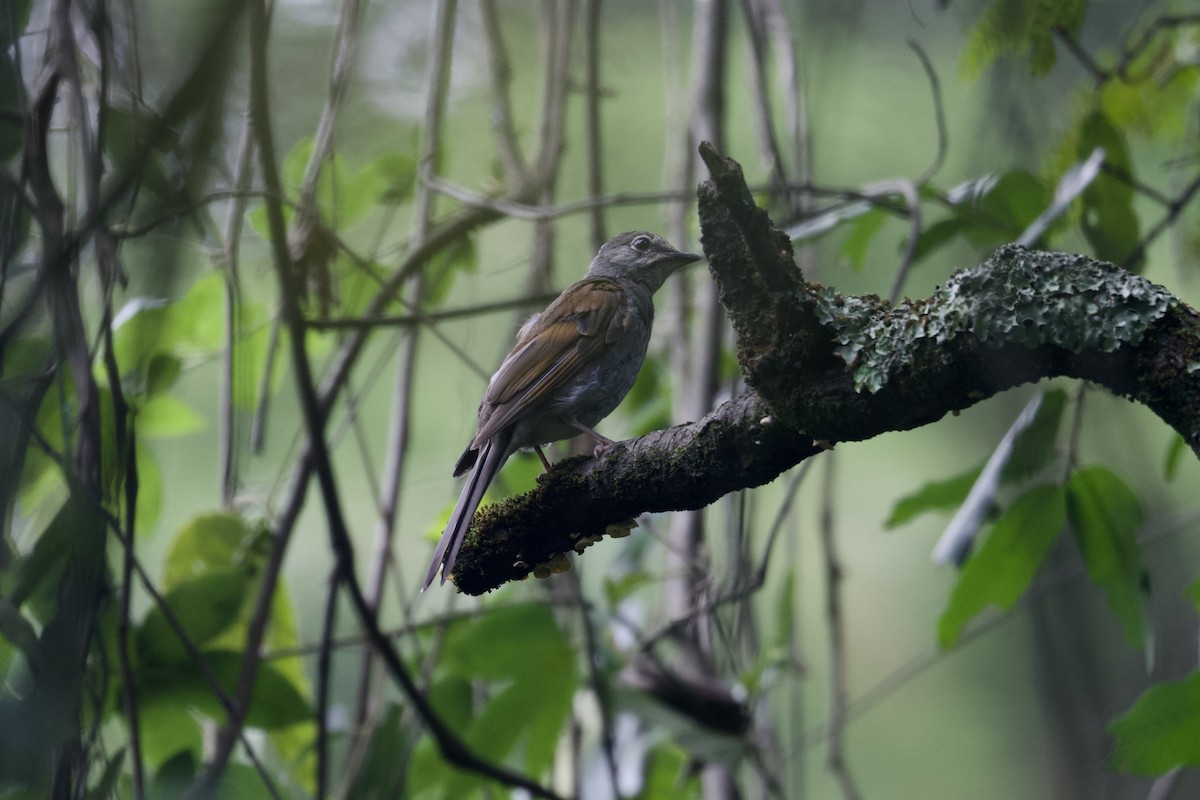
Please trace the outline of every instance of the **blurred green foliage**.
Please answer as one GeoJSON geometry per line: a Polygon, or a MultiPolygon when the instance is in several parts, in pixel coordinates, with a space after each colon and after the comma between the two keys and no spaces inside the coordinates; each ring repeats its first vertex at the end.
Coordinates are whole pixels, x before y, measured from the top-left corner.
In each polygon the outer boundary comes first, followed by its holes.
{"type": "MultiPolygon", "coordinates": [[[[34,56],[45,39],[45,3],[9,0],[0,9],[0,164],[4,165],[0,372],[0,798],[45,797],[51,774],[49,754],[77,733],[90,746],[76,797],[132,797],[134,743],[123,691],[133,696],[149,798],[175,798],[193,785],[208,755],[205,738],[228,718],[223,696],[234,694],[249,662],[257,668],[246,724],[282,797],[309,797],[316,789],[320,713],[351,797],[491,797],[500,786],[449,764],[425,734],[406,696],[385,691],[362,730],[349,731],[346,696],[319,706],[304,644],[321,633],[309,618],[320,593],[309,584],[285,579],[271,593],[262,652],[245,650],[276,533],[272,502],[253,496],[259,484],[288,482],[287,468],[246,479],[253,487],[219,510],[194,511],[179,498],[194,490],[212,510],[222,503],[195,487],[194,450],[216,440],[213,421],[249,428],[291,389],[265,263],[266,207],[260,192],[231,200],[226,159],[226,130],[237,129],[242,101],[226,74],[243,66],[233,49],[183,111],[170,109],[169,76],[119,83],[135,51],[76,49],[94,108],[104,210],[89,218],[79,163],[80,138],[56,151],[53,180],[69,189],[71,280],[91,280],[81,292],[99,435],[99,482],[94,492],[78,476],[83,392],[54,325],[35,310],[47,276],[39,259],[51,235],[40,202],[28,188],[30,105],[39,88],[34,56]],[[221,237],[230,207],[248,226],[239,285],[221,237]],[[214,412],[213,364],[230,364],[229,407],[214,412]],[[161,559],[145,576],[158,595],[142,590],[126,551],[161,559]],[[111,249],[127,273],[97,278],[111,249]],[[121,91],[92,91],[102,75],[121,91]],[[126,617],[119,594],[126,588],[135,596],[126,617]]],[[[857,193],[796,223],[790,230],[799,244],[822,245],[865,282],[882,253],[911,251],[913,266],[933,272],[945,257],[978,256],[1009,242],[1086,251],[1136,271],[1149,267],[1145,237],[1166,210],[1140,187],[1162,177],[1155,163],[1167,147],[1195,148],[1198,24],[1156,25],[1154,4],[1128,33],[1111,31],[1090,62],[1063,77],[1063,53],[1111,3],[992,0],[970,21],[958,62],[965,79],[980,82],[1019,59],[1023,81],[1059,81],[1059,114],[1042,158],[921,181],[914,210],[899,192],[857,193]]],[[[620,552],[582,605],[599,632],[590,650],[575,639],[566,607],[490,600],[441,624],[415,624],[404,634],[406,663],[415,671],[437,659],[424,680],[433,707],[478,755],[549,782],[584,697],[590,720],[620,716],[636,720],[629,795],[649,800],[703,795],[692,761],[700,756],[748,771],[750,742],[713,731],[636,690],[605,696],[647,645],[623,640],[660,580],[642,537],[620,552]]],[[[991,606],[1007,611],[1022,602],[1058,547],[1072,546],[1130,646],[1152,657],[1156,644],[1148,607],[1147,560],[1139,543],[1150,504],[1122,469],[1077,461],[1061,420],[1083,401],[1050,388],[1030,424],[1017,433],[971,534],[980,538],[950,588],[939,620],[921,620],[944,649],[961,642],[991,606]]],[[[412,232],[406,221],[417,179],[417,142],[369,130],[379,121],[362,107],[305,198],[315,137],[292,135],[282,159],[283,207],[288,225],[312,224],[295,242],[313,317],[353,320],[365,313],[412,232]]],[[[1111,725],[1113,769],[1144,776],[1200,763],[1200,674],[1151,686],[1111,725]]],[[[810,668],[794,646],[805,565],[776,558],[764,598],[770,623],[759,646],[725,674],[734,700],[765,716],[810,668]]],[[[502,227],[455,236],[423,261],[418,295],[429,312],[462,301],[465,276],[490,301],[516,283],[496,244],[512,234],[502,227]]],[[[884,527],[960,508],[987,470],[977,465],[942,480],[914,468],[884,527]]],[[[654,353],[629,398],[625,427],[638,434],[669,424],[674,397],[664,358],[654,353]]],[[[496,171],[477,112],[463,104],[466,133],[446,154],[447,171],[490,188],[496,171]]],[[[613,39],[638,42],[611,65],[661,89],[647,58],[658,34],[634,16],[614,25],[613,39]]],[[[215,797],[270,797],[258,770],[240,756],[222,773],[215,797]]],[[[415,436],[440,457],[451,405],[430,391],[414,401],[434,407],[415,436]]],[[[146,0],[155,34],[204,15],[146,0]]],[[[346,331],[311,331],[309,354],[319,362],[347,340],[346,331]]],[[[1179,206],[1182,246],[1192,259],[1200,252],[1193,208],[1179,206]]],[[[300,63],[313,60],[301,43],[322,26],[286,18],[300,63]]],[[[509,488],[536,481],[537,461],[515,462],[506,475],[509,488]]],[[[531,53],[534,27],[515,11],[507,24],[531,53]]],[[[648,114],[612,113],[639,143],[648,114]]],[[[411,480],[423,506],[445,506],[420,473],[411,480]]],[[[1188,454],[1175,436],[1163,462],[1170,479],[1188,454]]],[[[657,155],[621,141],[628,163],[653,163],[657,155]]],[[[424,375],[450,375],[448,351],[437,351],[424,375]]],[[[338,458],[344,487],[373,481],[338,458]]],[[[199,53],[170,54],[160,64],[206,63],[199,53]]],[[[328,555],[305,540],[303,556],[327,568],[328,555]]],[[[122,30],[168,50],[173,38],[122,30]]],[[[883,368],[860,382],[874,392],[887,382],[883,368]]],[[[788,731],[797,754],[810,745],[803,731],[788,731]]],[[[1085,308],[1083,334],[1105,332],[1085,308]]],[[[732,385],[733,359],[723,352],[719,369],[732,385]]],[[[789,751],[780,757],[799,772],[805,758],[789,751]]],[[[640,168],[630,180],[658,181],[657,173],[640,168]]],[[[295,436],[294,414],[274,424],[295,436]]],[[[439,213],[467,208],[443,199],[439,213]]]]}

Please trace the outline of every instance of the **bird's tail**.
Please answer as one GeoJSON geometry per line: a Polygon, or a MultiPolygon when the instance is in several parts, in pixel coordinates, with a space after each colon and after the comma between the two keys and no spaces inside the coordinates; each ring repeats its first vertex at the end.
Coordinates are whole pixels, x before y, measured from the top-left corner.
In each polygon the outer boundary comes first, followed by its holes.
{"type": "Polygon", "coordinates": [[[442,584],[451,573],[467,531],[486,490],[508,457],[511,432],[506,431],[495,434],[485,441],[473,466],[439,543],[422,586],[422,592],[429,588],[440,568],[442,584]]]}

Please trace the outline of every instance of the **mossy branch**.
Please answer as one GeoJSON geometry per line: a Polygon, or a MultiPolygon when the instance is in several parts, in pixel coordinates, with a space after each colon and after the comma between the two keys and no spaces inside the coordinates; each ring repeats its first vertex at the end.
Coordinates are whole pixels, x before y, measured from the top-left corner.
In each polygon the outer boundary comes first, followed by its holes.
{"type": "Polygon", "coordinates": [[[738,360],[752,392],[729,402],[705,418],[619,444],[600,459],[571,459],[555,466],[534,490],[481,510],[460,555],[454,578],[461,591],[477,595],[525,575],[556,553],[581,550],[608,528],[641,513],[700,508],[731,492],[763,484],[820,450],[815,443],[861,440],[927,424],[1009,388],[1048,377],[1067,376],[1086,379],[1147,406],[1182,435],[1195,454],[1200,455],[1200,316],[1163,288],[1115,266],[1076,255],[1003,247],[983,264],[958,272],[928,298],[892,305],[873,296],[852,298],[805,282],[794,262],[790,243],[753,202],[738,165],[706,145],[700,149],[712,178],[700,186],[700,218],[705,254],[737,335],[738,360]]]}

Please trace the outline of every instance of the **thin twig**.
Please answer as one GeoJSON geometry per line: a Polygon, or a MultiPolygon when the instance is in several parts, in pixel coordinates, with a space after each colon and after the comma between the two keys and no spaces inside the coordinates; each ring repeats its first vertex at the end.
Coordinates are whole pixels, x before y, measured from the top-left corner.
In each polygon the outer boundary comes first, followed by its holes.
{"type": "Polygon", "coordinates": [[[135,800],[142,800],[146,795],[140,724],[134,673],[130,660],[129,643],[136,534],[135,526],[139,482],[136,451],[135,419],[129,412],[120,380],[120,371],[113,348],[111,317],[111,303],[106,303],[104,317],[104,363],[112,397],[115,428],[115,439],[120,449],[119,463],[124,467],[123,485],[124,505],[121,518],[124,524],[124,538],[129,544],[123,551],[118,613],[116,625],[118,668],[121,684],[120,690],[122,709],[128,726],[130,759],[135,800]]]}
{"type": "MultiPolygon", "coordinates": [[[[764,8],[766,30],[775,39],[774,52],[778,72],[777,85],[782,86],[790,146],[790,164],[786,171],[787,175],[802,182],[810,179],[812,174],[811,161],[812,138],[809,134],[805,93],[800,77],[797,56],[798,49],[793,34],[793,26],[784,8],[782,0],[761,0],[764,8]]],[[[809,200],[804,192],[798,195],[793,191],[789,191],[789,198],[794,198],[793,211],[802,214],[807,211],[809,200]]]]}
{"type": "MultiPolygon", "coordinates": [[[[232,504],[237,484],[235,464],[237,411],[235,403],[239,333],[241,325],[241,285],[239,268],[241,235],[245,216],[246,195],[251,179],[253,138],[248,115],[243,122],[234,169],[234,194],[227,213],[221,254],[224,271],[225,335],[223,366],[218,402],[219,414],[218,445],[218,481],[222,506],[228,509],[232,504]]],[[[269,379],[270,370],[266,368],[265,372],[269,379]]]]}
{"type": "MultiPolygon", "coordinates": [[[[537,168],[528,177],[539,206],[553,206],[563,149],[564,122],[571,35],[576,9],[576,0],[542,0],[542,12],[539,16],[542,31],[543,55],[543,85],[538,149],[533,161],[537,168]]],[[[528,293],[541,293],[549,288],[553,270],[554,243],[556,229],[552,220],[544,219],[535,222],[530,256],[527,289],[528,293]]]]}
{"type": "Polygon", "coordinates": [[[309,318],[304,321],[307,327],[319,330],[346,330],[395,327],[405,328],[464,318],[472,319],[483,315],[546,304],[558,297],[557,293],[547,292],[533,295],[526,295],[510,299],[434,311],[416,311],[408,314],[345,318],[309,318]]]}
{"type": "Polygon", "coordinates": [[[937,148],[934,160],[930,165],[914,182],[919,185],[923,185],[933,178],[940,170],[945,160],[948,149],[948,133],[940,87],[940,82],[931,62],[924,50],[916,40],[909,38],[906,43],[917,56],[929,82],[934,109],[937,137],[937,148]]]}
{"type": "Polygon", "coordinates": [[[431,174],[421,173],[421,178],[441,194],[459,201],[470,207],[492,210],[498,214],[518,219],[533,221],[549,220],[604,208],[634,205],[656,205],[664,202],[693,200],[695,196],[694,188],[663,192],[626,192],[597,197],[586,197],[579,200],[552,205],[534,205],[518,201],[506,196],[494,196],[481,194],[431,174]]]}
{"type": "Polygon", "coordinates": [[[823,488],[821,506],[821,542],[826,574],[826,612],[830,638],[831,658],[830,706],[828,716],[827,757],[825,762],[837,781],[844,800],[858,800],[860,795],[846,762],[844,732],[847,710],[847,662],[844,621],[841,603],[841,587],[843,573],[836,546],[834,518],[834,458],[826,456],[826,480],[823,488]]]}
{"type": "Polygon", "coordinates": [[[529,177],[520,148],[513,121],[509,94],[512,72],[504,45],[497,11],[494,0],[478,0],[485,46],[489,61],[489,75],[491,79],[492,105],[491,121],[507,183],[511,186],[528,183],[529,177]]]}
{"type": "Polygon", "coordinates": [[[325,602],[322,617],[317,664],[317,674],[315,718],[316,732],[316,800],[326,800],[329,777],[328,727],[329,713],[329,700],[332,682],[332,645],[336,624],[337,600],[339,591],[340,569],[335,565],[328,576],[325,602]]]}
{"type": "Polygon", "coordinates": [[[1085,70],[1091,75],[1095,84],[1099,87],[1111,77],[1111,73],[1100,67],[1070,31],[1064,28],[1060,28],[1053,31],[1057,37],[1085,70]]]}
{"type": "Polygon", "coordinates": [[[889,182],[889,188],[883,191],[894,191],[904,197],[908,210],[909,230],[888,298],[894,304],[900,296],[914,262],[916,248],[922,228],[922,216],[919,193],[917,187],[913,182],[903,179],[889,182]]]}
{"type": "Polygon", "coordinates": [[[1151,230],[1147,232],[1121,266],[1130,268],[1143,258],[1147,250],[1154,240],[1173,224],[1180,214],[1197,194],[1200,190],[1200,172],[1190,182],[1168,206],[1167,212],[1151,230]]]}
{"type": "Polygon", "coordinates": [[[264,449],[267,422],[271,400],[271,386],[278,352],[281,323],[277,313],[271,320],[265,351],[264,362],[257,387],[255,407],[251,422],[250,443],[251,452],[260,456],[264,449]]]}
{"type": "Polygon", "coordinates": [[[768,48],[767,37],[768,24],[767,11],[757,0],[742,0],[741,4],[746,22],[746,28],[750,55],[753,96],[754,121],[761,154],[769,169],[773,185],[780,201],[785,202],[787,197],[787,176],[780,147],[774,129],[767,75],[768,48]]]}
{"type": "Polygon", "coordinates": [[[584,653],[587,671],[587,678],[600,712],[600,737],[602,750],[613,797],[618,798],[620,794],[613,719],[613,707],[609,684],[602,670],[601,654],[594,624],[591,618],[591,607],[585,600],[579,570],[571,570],[569,584],[573,603],[578,611],[580,625],[584,635],[584,653]]]}
{"type": "MultiPolygon", "coordinates": [[[[538,171],[531,177],[543,191],[555,187],[564,147],[565,113],[572,33],[576,11],[576,0],[543,0],[543,13],[539,16],[546,24],[546,53],[543,71],[543,89],[541,123],[536,161],[538,171]]],[[[544,203],[544,198],[539,198],[539,204],[544,203]]]]}
{"type": "MultiPolygon", "coordinates": [[[[585,145],[587,173],[587,192],[590,198],[603,196],[603,172],[601,167],[603,150],[601,135],[601,102],[602,90],[600,74],[600,24],[603,0],[584,0],[584,39],[586,70],[585,97],[585,145]]],[[[607,238],[603,206],[595,206],[589,215],[591,245],[597,251],[607,238]]]]}
{"type": "Polygon", "coordinates": [[[1174,201],[1150,185],[1134,177],[1126,168],[1114,164],[1106,158],[1101,164],[1101,170],[1108,175],[1127,185],[1159,205],[1169,208],[1174,201]]]}

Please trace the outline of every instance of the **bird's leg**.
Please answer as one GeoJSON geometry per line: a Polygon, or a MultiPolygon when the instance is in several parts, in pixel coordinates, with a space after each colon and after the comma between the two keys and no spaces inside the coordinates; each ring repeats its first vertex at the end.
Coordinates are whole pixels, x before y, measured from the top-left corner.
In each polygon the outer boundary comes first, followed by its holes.
{"type": "Polygon", "coordinates": [[[551,465],[544,453],[540,445],[534,445],[533,448],[540,460],[544,468],[547,472],[551,469],[551,465]]]}
{"type": "Polygon", "coordinates": [[[570,425],[591,436],[596,443],[593,453],[594,458],[599,458],[605,451],[613,446],[615,442],[573,418],[568,421],[570,425]]]}

